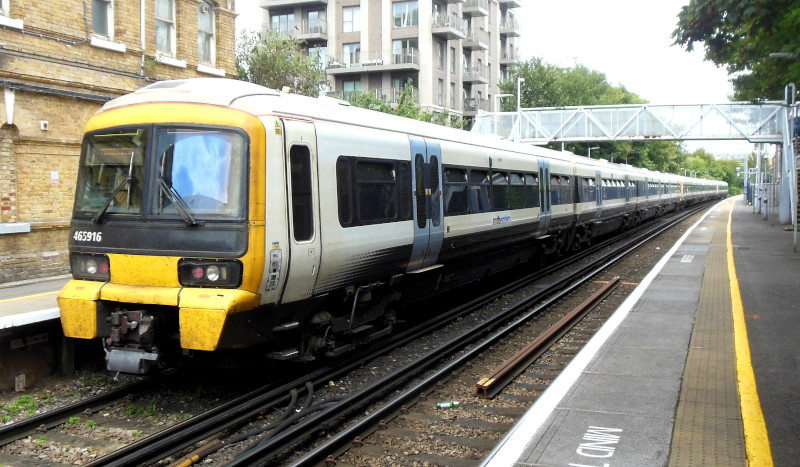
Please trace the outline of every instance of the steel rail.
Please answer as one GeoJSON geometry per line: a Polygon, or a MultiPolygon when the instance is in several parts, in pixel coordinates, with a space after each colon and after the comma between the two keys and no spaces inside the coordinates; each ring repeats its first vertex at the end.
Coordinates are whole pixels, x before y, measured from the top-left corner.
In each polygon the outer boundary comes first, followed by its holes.
{"type": "Polygon", "coordinates": [[[46,430],[66,422],[71,417],[89,412],[93,413],[115,402],[131,395],[139,395],[150,391],[164,380],[164,378],[154,377],[139,380],[74,403],[66,405],[8,425],[0,427],[0,446],[13,442],[38,431],[46,430]]]}

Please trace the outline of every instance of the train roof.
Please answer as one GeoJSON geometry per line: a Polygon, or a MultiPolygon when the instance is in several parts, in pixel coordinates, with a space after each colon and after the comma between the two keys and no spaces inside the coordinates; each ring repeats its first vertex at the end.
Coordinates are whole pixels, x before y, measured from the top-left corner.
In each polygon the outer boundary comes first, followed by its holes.
{"type": "Polygon", "coordinates": [[[479,135],[466,131],[352,106],[346,101],[328,97],[315,98],[272,89],[244,81],[221,78],[196,78],[192,79],[160,81],[108,102],[102,107],[101,112],[125,106],[149,103],[196,103],[235,108],[257,116],[270,115],[279,115],[341,123],[385,130],[397,131],[418,136],[469,144],[490,149],[499,149],[536,157],[546,157],[595,167],[600,170],[608,170],[675,182],[698,182],[703,180],[678,175],[661,173],[624,164],[614,164],[604,160],[591,159],[568,152],[563,152],[504,140],[498,136],[479,135]]]}

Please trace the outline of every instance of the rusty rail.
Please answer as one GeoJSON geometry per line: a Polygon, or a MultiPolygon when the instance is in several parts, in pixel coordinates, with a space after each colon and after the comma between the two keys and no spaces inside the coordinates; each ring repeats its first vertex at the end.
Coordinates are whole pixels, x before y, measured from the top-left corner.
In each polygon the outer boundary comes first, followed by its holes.
{"type": "Polygon", "coordinates": [[[601,301],[607,297],[619,284],[621,278],[615,277],[602,288],[566,315],[542,334],[519,351],[513,356],[503,362],[489,375],[481,379],[476,385],[473,394],[482,398],[492,398],[523,371],[555,342],[565,334],[584,316],[601,301]]]}

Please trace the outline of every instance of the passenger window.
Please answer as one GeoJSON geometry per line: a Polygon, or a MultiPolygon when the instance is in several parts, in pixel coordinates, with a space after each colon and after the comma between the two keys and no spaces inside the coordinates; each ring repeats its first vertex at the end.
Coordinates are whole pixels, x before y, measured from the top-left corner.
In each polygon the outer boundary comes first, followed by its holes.
{"type": "Polygon", "coordinates": [[[294,240],[300,242],[309,240],[314,236],[313,213],[310,152],[307,146],[293,146],[290,150],[291,185],[293,232],[294,240]]]}
{"type": "Polygon", "coordinates": [[[562,204],[571,204],[573,201],[573,191],[571,183],[571,178],[567,176],[560,177],[561,181],[560,199],[562,204]]]}
{"type": "Polygon", "coordinates": [[[338,210],[340,224],[344,227],[352,225],[353,219],[352,215],[353,211],[352,195],[353,191],[352,186],[351,169],[351,165],[349,160],[345,158],[338,158],[336,166],[337,188],[338,210]]]}
{"type": "Polygon", "coordinates": [[[397,209],[396,188],[394,164],[392,163],[365,161],[358,161],[356,167],[356,181],[359,218],[364,223],[373,223],[382,221],[393,220],[397,217],[397,209]]]}
{"type": "Polygon", "coordinates": [[[581,178],[581,187],[580,202],[596,202],[597,199],[594,180],[590,178],[581,178]]]}
{"type": "Polygon", "coordinates": [[[509,200],[509,209],[520,209],[525,207],[525,193],[524,180],[522,174],[514,173],[509,173],[509,190],[508,194],[509,200]]]}
{"type": "Polygon", "coordinates": [[[410,167],[409,162],[401,162],[398,164],[399,170],[399,177],[398,181],[400,194],[399,205],[400,210],[399,214],[400,220],[407,220],[412,218],[411,186],[410,167]]]}
{"type": "Polygon", "coordinates": [[[425,190],[424,171],[425,166],[423,154],[416,154],[415,159],[415,178],[416,182],[415,191],[415,196],[417,203],[417,222],[418,228],[423,228],[427,223],[427,210],[425,190]]]}
{"type": "Polygon", "coordinates": [[[553,175],[550,179],[550,183],[551,203],[552,205],[556,205],[561,204],[560,195],[560,179],[557,175],[553,175]]]}
{"type": "Polygon", "coordinates": [[[430,215],[433,227],[437,227],[441,224],[440,213],[441,194],[439,190],[440,181],[439,178],[439,164],[438,157],[433,154],[430,158],[429,169],[431,194],[430,199],[430,206],[431,210],[430,215]]]}
{"type": "Polygon", "coordinates": [[[538,207],[540,204],[539,190],[538,175],[534,174],[525,174],[525,184],[524,188],[525,192],[525,208],[538,207]]]}
{"type": "Polygon", "coordinates": [[[469,212],[468,193],[468,188],[466,170],[457,168],[445,168],[444,173],[444,191],[445,215],[465,214],[469,212]]]}
{"type": "Polygon", "coordinates": [[[487,212],[491,210],[489,194],[489,190],[490,186],[488,172],[483,170],[471,170],[469,175],[470,195],[470,213],[487,212]]]}
{"type": "Polygon", "coordinates": [[[494,210],[507,210],[509,205],[508,198],[508,181],[504,172],[492,172],[492,201],[494,210]]]}

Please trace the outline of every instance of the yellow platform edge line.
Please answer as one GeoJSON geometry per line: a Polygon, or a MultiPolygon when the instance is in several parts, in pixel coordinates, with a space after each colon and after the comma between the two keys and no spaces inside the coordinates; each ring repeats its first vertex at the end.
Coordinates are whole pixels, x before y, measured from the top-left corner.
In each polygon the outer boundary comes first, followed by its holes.
{"type": "Polygon", "coordinates": [[[767,430],[760,403],[751,359],[749,341],[744,316],[744,311],[735,266],[732,243],[732,221],[734,202],[729,203],[729,216],[727,226],[727,253],[728,271],[731,294],[734,334],[738,387],[741,408],[748,465],[769,467],[774,465],[767,430]]]}
{"type": "Polygon", "coordinates": [[[0,303],[5,302],[20,300],[33,298],[41,296],[56,294],[60,292],[60,290],[55,290],[57,291],[46,292],[28,295],[17,297],[5,299],[0,299],[0,303]]]}

